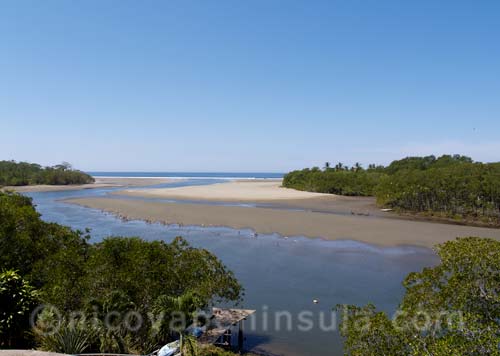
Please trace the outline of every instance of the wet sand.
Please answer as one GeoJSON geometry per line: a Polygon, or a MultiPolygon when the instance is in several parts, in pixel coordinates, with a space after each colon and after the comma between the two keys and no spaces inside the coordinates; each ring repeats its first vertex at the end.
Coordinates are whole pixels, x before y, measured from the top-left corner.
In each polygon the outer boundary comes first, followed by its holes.
{"type": "Polygon", "coordinates": [[[178,179],[156,178],[95,178],[95,182],[90,184],[60,185],[39,185],[17,186],[7,186],[0,189],[3,190],[11,190],[19,192],[39,192],[62,191],[103,188],[118,187],[143,186],[148,186],[179,181],[178,179]]]}
{"type": "MultiPolygon", "coordinates": [[[[278,233],[284,236],[295,236],[318,237],[331,240],[355,240],[377,245],[389,246],[404,245],[431,247],[436,244],[462,236],[473,236],[490,237],[500,240],[500,229],[495,229],[396,219],[392,219],[376,216],[366,216],[309,211],[297,211],[258,207],[254,208],[202,204],[180,203],[168,203],[125,199],[92,197],[71,199],[66,200],[66,202],[106,211],[128,219],[138,219],[169,224],[199,225],[208,226],[225,226],[238,229],[250,228],[259,233],[278,233]]],[[[313,204],[312,200],[306,200],[308,204],[313,204]]]]}
{"type": "Polygon", "coordinates": [[[395,214],[383,213],[376,205],[374,197],[352,197],[301,191],[282,187],[282,179],[269,181],[234,181],[223,183],[199,186],[187,186],[183,187],[134,190],[119,190],[111,194],[147,198],[184,200],[200,202],[225,202],[252,203],[263,206],[281,207],[287,209],[297,209],[315,212],[324,212],[344,214],[399,217],[395,214]]]}

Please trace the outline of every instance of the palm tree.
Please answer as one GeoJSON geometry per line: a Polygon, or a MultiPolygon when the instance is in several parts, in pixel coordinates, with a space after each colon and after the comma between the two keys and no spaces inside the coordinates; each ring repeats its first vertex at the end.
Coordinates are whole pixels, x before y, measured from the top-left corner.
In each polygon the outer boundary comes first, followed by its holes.
{"type": "MultiPolygon", "coordinates": [[[[155,313],[159,314],[163,313],[172,317],[176,315],[181,316],[182,320],[176,324],[172,323],[173,330],[179,334],[180,350],[183,350],[183,340],[185,335],[185,331],[188,325],[192,324],[194,314],[199,308],[201,305],[201,301],[195,294],[189,291],[177,297],[173,296],[163,295],[158,298],[155,303],[154,310],[155,313]]],[[[169,323],[167,322],[161,326],[165,334],[169,332],[169,323]]]]}
{"type": "Polygon", "coordinates": [[[324,170],[326,171],[326,170],[330,169],[330,162],[325,162],[324,170]]]}

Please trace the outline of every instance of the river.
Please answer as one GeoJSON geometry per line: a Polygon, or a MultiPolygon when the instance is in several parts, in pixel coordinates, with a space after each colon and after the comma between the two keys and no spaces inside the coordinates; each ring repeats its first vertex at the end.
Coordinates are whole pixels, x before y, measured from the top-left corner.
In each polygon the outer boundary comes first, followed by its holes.
{"type": "MultiPolygon", "coordinates": [[[[207,249],[219,257],[234,273],[245,289],[243,307],[257,310],[256,314],[245,322],[245,345],[248,350],[262,351],[272,355],[306,355],[317,356],[342,354],[342,340],[339,334],[333,309],[336,305],[345,303],[362,305],[371,302],[381,309],[390,313],[394,311],[401,299],[404,292],[401,282],[408,273],[437,263],[437,256],[429,249],[413,247],[400,247],[382,248],[350,240],[330,241],[300,237],[285,238],[278,235],[256,235],[250,230],[239,230],[224,228],[151,224],[141,221],[124,221],[110,214],[62,202],[65,198],[76,197],[103,196],[117,188],[30,193],[44,220],[58,223],[82,230],[88,227],[91,231],[91,242],[97,242],[108,236],[139,236],[147,240],[159,240],[170,241],[177,236],[182,236],[194,246],[207,249]],[[319,303],[312,303],[315,298],[319,303]]],[[[181,186],[197,184],[209,184],[219,181],[220,177],[200,176],[194,179],[165,184],[160,186],[181,186]]]]}

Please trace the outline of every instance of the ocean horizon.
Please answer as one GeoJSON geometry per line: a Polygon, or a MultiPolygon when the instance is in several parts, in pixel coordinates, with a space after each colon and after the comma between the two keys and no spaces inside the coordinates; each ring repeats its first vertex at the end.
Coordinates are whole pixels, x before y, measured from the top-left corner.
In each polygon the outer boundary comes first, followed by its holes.
{"type": "Polygon", "coordinates": [[[117,172],[99,171],[87,171],[86,173],[96,178],[159,178],[182,179],[229,179],[227,180],[236,179],[278,179],[283,178],[284,173],[260,172],[158,172],[150,171],[146,172],[128,171],[117,172]]]}

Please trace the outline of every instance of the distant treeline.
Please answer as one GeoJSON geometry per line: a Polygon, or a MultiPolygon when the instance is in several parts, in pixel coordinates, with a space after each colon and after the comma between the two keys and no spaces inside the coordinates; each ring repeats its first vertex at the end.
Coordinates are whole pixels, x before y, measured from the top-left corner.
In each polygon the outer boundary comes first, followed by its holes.
{"type": "Polygon", "coordinates": [[[340,163],[333,167],[327,162],[323,170],[317,167],[288,173],[282,182],[285,187],[308,191],[353,196],[376,196],[378,205],[408,212],[429,213],[456,218],[478,218],[487,222],[500,223],[500,163],[485,163],[475,162],[469,157],[458,155],[444,155],[438,158],[434,156],[420,157],[409,157],[392,162],[388,167],[371,165],[366,170],[358,164],[350,168],[340,163]]]}
{"type": "Polygon", "coordinates": [[[83,172],[73,169],[69,163],[63,162],[62,164],[51,167],[43,167],[37,164],[25,162],[5,161],[0,161],[0,186],[18,186],[38,184],[57,185],[82,184],[93,183],[94,179],[89,175],[83,172]]]}

